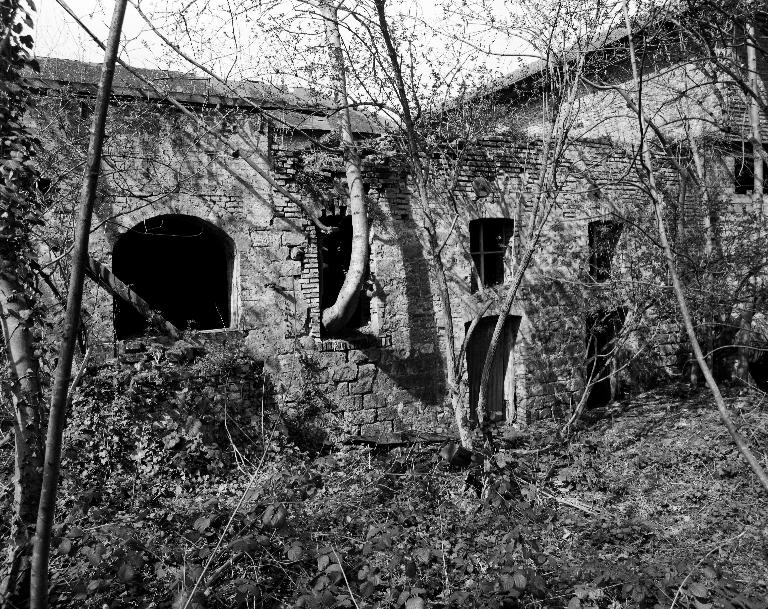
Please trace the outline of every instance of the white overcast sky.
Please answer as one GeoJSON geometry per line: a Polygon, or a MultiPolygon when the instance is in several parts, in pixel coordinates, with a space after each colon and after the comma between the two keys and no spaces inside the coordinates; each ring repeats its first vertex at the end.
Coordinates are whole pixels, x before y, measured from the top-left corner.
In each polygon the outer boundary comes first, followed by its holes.
{"type": "MultiPolygon", "coordinates": [[[[245,77],[281,84],[295,85],[286,74],[286,64],[292,62],[297,65],[310,60],[293,50],[289,41],[280,51],[274,43],[264,44],[264,39],[256,34],[259,22],[258,8],[250,10],[234,22],[226,17],[228,11],[215,8],[249,4],[256,7],[262,3],[254,0],[141,0],[141,7],[163,31],[171,35],[185,51],[223,76],[245,77]],[[183,24],[179,16],[182,7],[188,7],[183,24]]],[[[103,59],[103,53],[54,0],[37,0],[36,55],[66,58],[97,63],[103,59]]],[[[192,67],[168,48],[152,33],[129,3],[123,29],[122,58],[137,67],[193,71],[192,67]]],[[[106,38],[115,0],[68,0],[68,4],[78,15],[102,40],[106,38]]],[[[393,0],[387,7],[396,6],[423,20],[438,31],[446,21],[439,0],[407,1],[393,0]]],[[[485,56],[482,68],[489,66],[498,73],[510,72],[524,60],[485,56]]],[[[441,46],[446,43],[433,34],[419,37],[419,44],[432,45],[432,56],[445,61],[441,46]]],[[[510,40],[500,41],[495,33],[490,42],[509,51],[510,40]]],[[[491,5],[503,6],[508,0],[490,0],[491,5]]],[[[290,5],[273,0],[272,6],[290,5]]]]}
{"type": "MultiPolygon", "coordinates": [[[[90,39],[55,0],[38,0],[36,55],[75,59],[99,63],[103,58],[103,53],[90,39]]],[[[123,27],[123,47],[121,56],[135,66],[149,68],[164,67],[171,63],[188,70],[189,65],[167,50],[159,39],[148,29],[146,24],[129,3],[123,27]]],[[[114,0],[68,0],[68,4],[96,34],[105,40],[114,5],[114,0]]],[[[188,0],[142,0],[140,4],[143,10],[161,25],[178,14],[179,8],[191,4],[188,0]]],[[[440,10],[433,1],[413,1],[413,12],[431,22],[439,18],[440,10]]],[[[195,25],[209,27],[208,20],[213,24],[215,9],[209,8],[210,15],[201,16],[195,25]]]]}

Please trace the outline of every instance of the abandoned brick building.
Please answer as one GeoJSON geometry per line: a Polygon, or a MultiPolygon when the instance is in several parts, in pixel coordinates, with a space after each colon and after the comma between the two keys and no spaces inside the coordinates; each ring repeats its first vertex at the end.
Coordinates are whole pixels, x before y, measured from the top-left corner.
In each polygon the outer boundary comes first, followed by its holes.
{"type": "MultiPolygon", "coordinates": [[[[333,132],[328,106],[303,94],[244,82],[234,92],[209,80],[177,73],[138,71],[158,88],[154,89],[119,68],[116,79],[90,254],[174,323],[206,340],[244,344],[269,370],[276,395],[288,405],[301,399],[308,383],[323,397],[337,427],[351,433],[373,434],[408,428],[449,432],[454,418],[446,394],[441,324],[419,210],[411,198],[407,173],[394,156],[378,155],[364,167],[372,238],[368,285],[355,317],[343,333],[329,337],[320,326],[321,311],[335,296],[348,263],[350,230],[343,194],[308,204],[340,231],[323,237],[303,211],[255,172],[254,162],[284,187],[304,198],[302,161],[314,142],[333,132]],[[209,132],[239,141],[243,151],[257,149],[262,155],[235,159],[209,132]],[[167,96],[193,111],[196,121],[167,102],[167,96]],[[254,106],[267,110],[278,121],[266,119],[254,106]]],[[[649,220],[649,202],[632,169],[636,119],[616,92],[583,88],[578,99],[583,108],[573,130],[577,143],[568,150],[558,200],[506,327],[490,386],[492,418],[513,425],[567,411],[594,370],[596,358],[631,316],[634,329],[622,346],[632,363],[595,384],[593,400],[603,402],[615,393],[617,379],[633,383],[632,371],[640,368],[647,379],[681,374],[684,350],[674,307],[638,295],[639,287],[664,275],[663,261],[640,232],[625,228],[649,220]],[[610,296],[599,292],[611,277],[622,277],[610,296]],[[596,315],[604,321],[596,331],[596,315]]],[[[458,347],[471,320],[483,314],[467,350],[469,399],[474,401],[483,357],[496,319],[498,295],[520,249],[532,185],[540,165],[541,117],[534,96],[525,93],[536,73],[530,69],[498,84],[493,93],[509,115],[469,149],[455,188],[463,201],[460,215],[438,209],[458,347]]],[[[55,184],[61,230],[49,237],[43,257],[47,264],[65,253],[77,193],[99,65],[46,58],[27,84],[39,98],[36,119],[43,141],[42,170],[55,184]]],[[[730,142],[718,165],[730,192],[719,213],[722,220],[751,206],[737,133],[743,133],[744,103],[725,103],[711,91],[716,86],[696,88],[686,99],[688,116],[708,116],[694,128],[713,130],[713,112],[723,124],[742,126],[727,136],[711,133],[720,142],[730,142]]],[[[91,343],[130,358],[133,340],[147,332],[146,320],[93,284],[88,284],[86,308],[91,343]]],[[[646,97],[659,105],[655,115],[666,129],[683,129],[666,115],[671,81],[682,86],[703,76],[684,62],[671,68],[667,59],[662,77],[646,86],[646,97]]],[[[678,238],[699,232],[705,217],[693,188],[675,209],[678,238]]],[[[378,127],[361,114],[354,114],[354,129],[359,137],[377,137],[378,127]]],[[[628,65],[616,63],[605,78],[612,83],[629,83],[628,65]]],[[[332,187],[338,168],[321,167],[318,174],[332,187]]],[[[669,191],[680,191],[671,179],[669,191]]]]}

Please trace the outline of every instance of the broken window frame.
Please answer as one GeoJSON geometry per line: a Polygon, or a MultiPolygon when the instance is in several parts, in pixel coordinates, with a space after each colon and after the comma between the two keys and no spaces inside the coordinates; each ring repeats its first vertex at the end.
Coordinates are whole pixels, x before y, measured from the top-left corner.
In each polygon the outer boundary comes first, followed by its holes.
{"type": "Polygon", "coordinates": [[[510,218],[498,217],[491,218],[481,218],[470,221],[469,226],[470,248],[470,254],[476,274],[472,274],[472,293],[479,289],[478,280],[481,286],[486,287],[503,284],[506,278],[507,272],[505,261],[507,249],[514,236],[514,220],[510,218]],[[488,259],[500,260],[500,276],[490,279],[488,259]],[[499,235],[501,244],[497,244],[495,248],[487,249],[488,241],[493,239],[494,232],[499,235]]]}

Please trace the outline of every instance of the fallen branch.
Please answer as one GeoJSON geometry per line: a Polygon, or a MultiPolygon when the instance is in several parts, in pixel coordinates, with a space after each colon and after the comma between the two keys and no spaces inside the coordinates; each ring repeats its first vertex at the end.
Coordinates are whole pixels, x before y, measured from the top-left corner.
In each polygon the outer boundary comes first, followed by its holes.
{"type": "Polygon", "coordinates": [[[74,396],[74,393],[81,381],[85,371],[91,351],[90,348],[86,349],[80,368],[77,373],[70,386],[67,403],[68,410],[71,407],[74,396]]]}
{"type": "Polygon", "coordinates": [[[238,513],[257,477],[260,473],[267,454],[267,447],[265,444],[261,458],[249,479],[249,480],[218,539],[217,543],[200,573],[192,588],[188,594],[184,603],[181,609],[187,609],[194,596],[222,545],[224,538],[229,531],[233,523],[235,517],[238,513]]]}
{"type": "Polygon", "coordinates": [[[352,590],[349,583],[347,576],[342,564],[339,556],[336,551],[335,547],[331,546],[339,566],[351,599],[354,604],[356,609],[360,609],[356,599],[352,590]]]}

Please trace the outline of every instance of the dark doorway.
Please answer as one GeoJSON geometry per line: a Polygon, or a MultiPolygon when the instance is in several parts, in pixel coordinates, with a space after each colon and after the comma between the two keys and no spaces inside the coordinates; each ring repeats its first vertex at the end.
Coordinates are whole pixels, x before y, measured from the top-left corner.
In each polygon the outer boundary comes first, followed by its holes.
{"type": "MultiPolygon", "coordinates": [[[[147,220],[137,225],[120,237],[113,250],[113,270],[115,275],[180,329],[217,329],[230,327],[230,292],[234,247],[224,232],[207,222],[190,216],[178,215],[162,215],[147,220]]],[[[147,321],[129,306],[119,300],[115,300],[115,332],[118,340],[144,335],[148,329],[147,321]]]]}
{"type": "MultiPolygon", "coordinates": [[[[488,388],[488,416],[491,421],[505,420],[509,404],[514,401],[514,375],[510,363],[512,359],[515,340],[521,317],[509,316],[505,319],[502,335],[494,357],[488,388]]],[[[498,316],[489,316],[481,319],[467,344],[466,351],[471,417],[476,421],[481,378],[484,364],[498,316]]],[[[466,324],[467,330],[470,324],[466,324]]]]}
{"type": "MultiPolygon", "coordinates": [[[[319,242],[320,291],[320,300],[321,310],[333,305],[340,291],[346,277],[349,267],[352,248],[352,216],[340,215],[323,216],[322,221],[327,225],[340,229],[333,234],[325,234],[318,232],[319,242]]],[[[356,309],[343,331],[358,329],[368,324],[370,320],[370,298],[362,291],[356,309]]]]}
{"type": "Polygon", "coordinates": [[[587,375],[587,382],[592,384],[587,403],[588,409],[603,406],[615,399],[618,390],[615,370],[616,362],[615,355],[616,339],[622,329],[626,315],[626,310],[622,307],[611,310],[602,310],[586,318],[587,375]]]}

